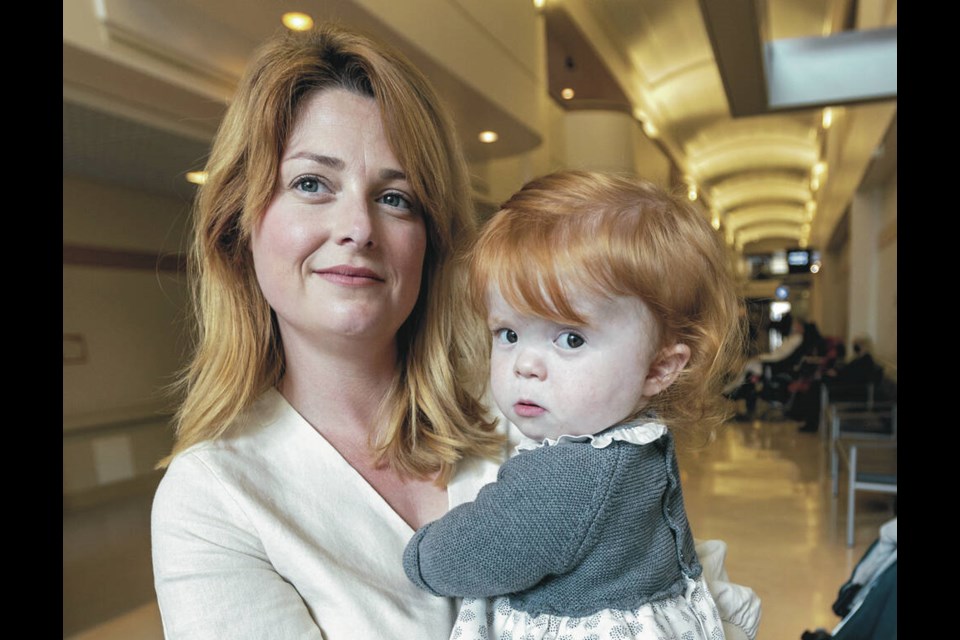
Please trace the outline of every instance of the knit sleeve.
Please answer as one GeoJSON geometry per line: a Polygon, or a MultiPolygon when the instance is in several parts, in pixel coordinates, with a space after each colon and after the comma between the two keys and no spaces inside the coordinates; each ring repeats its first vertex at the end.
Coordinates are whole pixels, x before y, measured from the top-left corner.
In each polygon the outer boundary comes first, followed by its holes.
{"type": "Polygon", "coordinates": [[[534,586],[547,576],[567,572],[571,563],[582,554],[584,541],[601,505],[596,495],[605,491],[604,473],[594,465],[583,464],[574,447],[556,446],[520,454],[503,464],[497,481],[482,488],[475,501],[458,506],[442,518],[421,528],[407,545],[404,555],[404,568],[411,582],[435,595],[458,597],[490,597],[520,592],[534,586]]]}

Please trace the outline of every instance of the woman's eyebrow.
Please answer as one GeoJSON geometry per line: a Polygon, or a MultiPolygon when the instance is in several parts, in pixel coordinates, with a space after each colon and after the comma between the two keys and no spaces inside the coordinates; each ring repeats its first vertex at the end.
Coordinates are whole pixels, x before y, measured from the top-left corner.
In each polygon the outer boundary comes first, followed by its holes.
{"type": "Polygon", "coordinates": [[[407,176],[402,170],[394,169],[381,169],[379,173],[381,180],[407,180],[407,176]]]}
{"type": "MultiPolygon", "coordinates": [[[[284,160],[306,159],[338,171],[342,171],[346,168],[346,164],[342,159],[334,157],[306,151],[302,151],[294,154],[284,160]]],[[[397,169],[388,168],[379,170],[379,175],[382,180],[399,180],[406,181],[407,177],[404,171],[397,169]]]]}
{"type": "Polygon", "coordinates": [[[310,152],[304,151],[293,154],[284,160],[305,159],[330,168],[341,171],[345,169],[346,165],[342,159],[310,152]]]}

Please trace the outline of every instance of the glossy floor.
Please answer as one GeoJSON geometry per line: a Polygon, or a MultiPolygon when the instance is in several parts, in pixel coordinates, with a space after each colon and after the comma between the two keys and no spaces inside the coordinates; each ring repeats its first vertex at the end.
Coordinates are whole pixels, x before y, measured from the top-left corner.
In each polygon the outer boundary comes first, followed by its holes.
{"type": "MultiPolygon", "coordinates": [[[[797,422],[730,423],[715,443],[706,449],[681,453],[680,462],[688,512],[696,537],[724,539],[728,546],[727,567],[731,580],[754,588],[764,603],[758,640],[798,640],[805,629],[832,628],[839,620],[830,609],[838,591],[885,521],[893,517],[894,499],[888,495],[861,493],[857,496],[856,545],[849,549],[845,542],[846,497],[831,495],[827,453],[818,435],[797,432],[797,422]]],[[[73,640],[161,640],[162,632],[151,583],[149,547],[149,495],[63,517],[63,637],[73,640]]]]}

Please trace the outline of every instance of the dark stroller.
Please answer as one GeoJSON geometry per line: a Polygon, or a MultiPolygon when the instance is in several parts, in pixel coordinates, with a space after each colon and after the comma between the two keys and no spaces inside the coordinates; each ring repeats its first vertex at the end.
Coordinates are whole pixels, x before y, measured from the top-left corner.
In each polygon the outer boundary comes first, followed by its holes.
{"type": "Polygon", "coordinates": [[[832,631],[820,630],[803,632],[800,640],[895,640],[897,636],[897,521],[896,517],[880,527],[880,537],[871,545],[855,568],[851,577],[840,589],[837,600],[833,604],[833,611],[842,619],[832,631]]]}

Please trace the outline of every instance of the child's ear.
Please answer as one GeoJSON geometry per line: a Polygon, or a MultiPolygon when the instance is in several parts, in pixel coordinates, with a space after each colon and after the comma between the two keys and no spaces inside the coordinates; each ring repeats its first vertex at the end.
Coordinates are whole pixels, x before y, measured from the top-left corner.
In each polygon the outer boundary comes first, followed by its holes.
{"type": "Polygon", "coordinates": [[[664,348],[659,351],[651,362],[647,376],[644,382],[642,394],[647,397],[652,397],[666,389],[672,384],[688,362],[691,354],[690,349],[687,345],[678,343],[664,348]]]}

